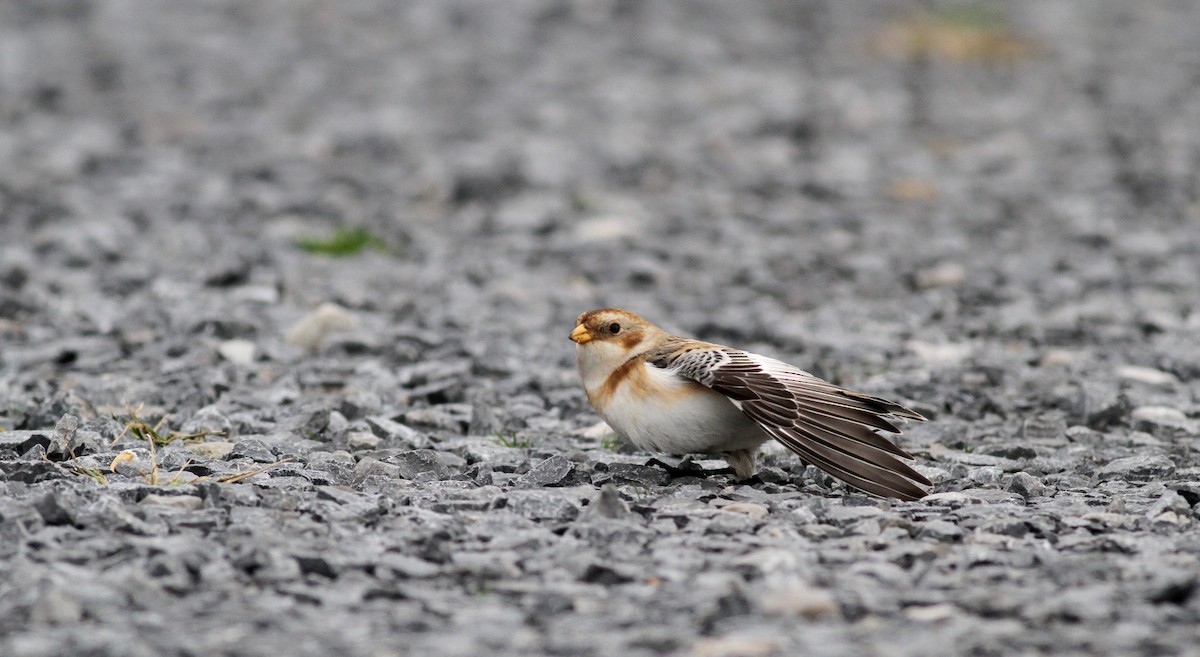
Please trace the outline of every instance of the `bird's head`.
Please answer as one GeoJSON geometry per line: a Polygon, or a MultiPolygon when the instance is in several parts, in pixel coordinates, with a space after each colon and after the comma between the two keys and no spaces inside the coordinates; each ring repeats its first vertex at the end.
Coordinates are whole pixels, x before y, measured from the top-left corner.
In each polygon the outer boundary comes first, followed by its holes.
{"type": "Polygon", "coordinates": [[[618,309],[606,308],[585,312],[577,318],[577,325],[570,335],[571,340],[582,346],[594,343],[616,343],[626,350],[633,350],[658,328],[636,314],[618,309]]]}
{"type": "Polygon", "coordinates": [[[617,365],[632,356],[652,346],[656,340],[665,335],[663,331],[638,315],[619,309],[606,308],[585,312],[577,318],[577,325],[570,335],[570,339],[577,344],[581,357],[586,354],[589,359],[617,365]]]}

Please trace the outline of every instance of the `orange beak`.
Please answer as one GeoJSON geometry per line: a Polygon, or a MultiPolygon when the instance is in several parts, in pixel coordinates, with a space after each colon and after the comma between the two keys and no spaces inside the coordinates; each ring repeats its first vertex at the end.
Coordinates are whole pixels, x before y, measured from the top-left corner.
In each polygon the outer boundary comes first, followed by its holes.
{"type": "Polygon", "coordinates": [[[586,327],[582,324],[580,324],[570,333],[570,339],[580,345],[586,344],[592,340],[592,336],[586,327]]]}

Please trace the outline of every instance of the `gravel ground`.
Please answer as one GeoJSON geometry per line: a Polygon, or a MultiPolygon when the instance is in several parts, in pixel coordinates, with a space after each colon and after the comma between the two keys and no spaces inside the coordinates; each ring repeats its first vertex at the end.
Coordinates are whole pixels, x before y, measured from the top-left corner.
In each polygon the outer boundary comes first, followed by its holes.
{"type": "Polygon", "coordinates": [[[0,655],[318,655],[1142,655],[1197,654],[1200,639],[1200,77],[1200,3],[1044,2],[992,6],[862,2],[509,2],[12,0],[0,3],[0,428],[0,655]],[[902,401],[932,418],[900,438],[936,486],[929,499],[904,504],[859,495],[777,449],[763,455],[762,483],[667,477],[599,427],[577,380],[568,333],[581,310],[623,306],[673,330],[779,357],[842,384],[902,401]],[[322,240],[354,228],[371,237],[363,252],[333,258],[322,240]]]}

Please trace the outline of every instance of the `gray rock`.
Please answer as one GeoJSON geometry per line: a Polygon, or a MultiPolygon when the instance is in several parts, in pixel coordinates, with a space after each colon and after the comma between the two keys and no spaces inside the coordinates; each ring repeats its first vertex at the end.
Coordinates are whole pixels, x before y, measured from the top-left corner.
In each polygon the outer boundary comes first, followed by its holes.
{"type": "Polygon", "coordinates": [[[1116,390],[1094,386],[1087,388],[1088,394],[1084,407],[1086,414],[1086,427],[1097,430],[1104,430],[1122,423],[1132,409],[1132,402],[1126,394],[1118,394],[1116,390]]]}
{"type": "Polygon", "coordinates": [[[127,532],[131,534],[149,536],[166,534],[168,530],[166,524],[148,517],[143,518],[130,512],[123,502],[111,496],[100,497],[98,501],[76,514],[78,523],[113,531],[127,532]]]}
{"type": "Polygon", "coordinates": [[[1134,428],[1161,437],[1169,437],[1178,432],[1197,433],[1197,423],[1192,421],[1181,411],[1175,408],[1163,406],[1141,406],[1133,409],[1131,416],[1134,428]]]}
{"type": "Polygon", "coordinates": [[[214,405],[210,405],[201,408],[180,426],[180,432],[186,434],[196,434],[204,432],[218,432],[226,436],[230,435],[232,428],[232,424],[228,417],[224,414],[214,405]]]}
{"type": "Polygon", "coordinates": [[[1103,466],[1097,472],[1097,476],[1102,480],[1150,481],[1168,478],[1175,472],[1176,466],[1168,457],[1157,455],[1139,455],[1114,460],[1103,466]]]}
{"type": "Polygon", "coordinates": [[[472,411],[468,428],[470,433],[476,435],[490,435],[502,430],[503,426],[496,409],[501,405],[491,391],[474,391],[469,398],[472,411]]]}
{"type": "Polygon", "coordinates": [[[370,457],[365,457],[358,462],[354,469],[350,485],[357,487],[362,485],[368,478],[378,476],[387,479],[404,479],[402,467],[391,463],[386,463],[370,457]]]}
{"type": "Polygon", "coordinates": [[[403,446],[413,449],[428,448],[428,441],[422,433],[406,425],[382,416],[370,416],[364,420],[375,435],[382,439],[397,443],[397,446],[403,446]]]}
{"type": "Polygon", "coordinates": [[[357,504],[363,497],[361,494],[342,487],[329,485],[317,485],[316,490],[319,499],[328,500],[342,505],[351,504],[357,504]]]}
{"type": "Polygon", "coordinates": [[[1158,499],[1154,502],[1146,512],[1146,515],[1151,518],[1155,518],[1168,511],[1183,515],[1190,515],[1192,505],[1178,492],[1174,490],[1167,490],[1160,495],[1158,499]]]}
{"type": "Polygon", "coordinates": [[[1018,518],[1001,518],[995,520],[989,521],[980,526],[980,530],[994,534],[1019,538],[1027,535],[1031,532],[1031,527],[1024,519],[1018,518]]]}
{"type": "Polygon", "coordinates": [[[611,484],[605,484],[601,489],[599,494],[586,506],[580,516],[580,520],[603,519],[621,519],[628,518],[631,512],[628,505],[621,497],[615,486],[611,484]]]}
{"type": "Polygon", "coordinates": [[[378,448],[381,439],[373,433],[365,432],[349,432],[347,435],[347,443],[350,448],[356,450],[368,450],[378,448]]]}
{"type": "Polygon", "coordinates": [[[970,481],[981,486],[992,485],[1000,483],[1005,472],[1002,468],[994,466],[982,466],[969,469],[967,477],[970,481]]]}
{"type": "Polygon", "coordinates": [[[1146,600],[1154,604],[1162,604],[1166,603],[1177,604],[1186,603],[1194,594],[1199,584],[1196,572],[1181,572],[1167,568],[1164,568],[1151,574],[1150,581],[1145,584],[1143,590],[1143,595],[1146,600]]]}
{"type": "Polygon", "coordinates": [[[1087,621],[1106,621],[1112,617],[1116,596],[1115,586],[1108,584],[1094,584],[1053,593],[1034,601],[1024,610],[1024,614],[1032,621],[1049,621],[1053,620],[1074,622],[1087,621]]]}
{"type": "Polygon", "coordinates": [[[1093,485],[1093,481],[1091,477],[1080,475],[1066,474],[1057,478],[1055,485],[1058,490],[1081,490],[1090,489],[1093,485]]]}
{"type": "Polygon", "coordinates": [[[439,565],[414,556],[390,553],[381,556],[375,567],[385,569],[404,579],[419,579],[432,577],[437,575],[443,570],[439,565]]]}
{"type": "Polygon", "coordinates": [[[263,463],[270,463],[275,462],[277,458],[262,440],[247,438],[236,441],[227,458],[231,459],[244,458],[248,458],[256,462],[263,463]]]}
{"type": "Polygon", "coordinates": [[[471,407],[466,404],[444,404],[436,406],[409,411],[404,414],[405,423],[464,434],[469,425],[471,414],[471,407]]]}
{"type": "MultiPolygon", "coordinates": [[[[1022,419],[1020,434],[1021,438],[1033,444],[1040,445],[1059,445],[1064,443],[1066,438],[1067,424],[1066,420],[1061,414],[1045,414],[1043,415],[1026,417],[1022,419]]],[[[1016,457],[996,452],[991,452],[1001,456],[1016,457]]]]}
{"type": "Polygon", "coordinates": [[[605,471],[598,471],[593,478],[593,485],[602,485],[609,482],[617,484],[629,484],[649,487],[666,485],[671,479],[670,475],[660,468],[638,464],[620,463],[609,463],[605,471]]]}
{"type": "Polygon", "coordinates": [[[595,561],[586,565],[578,578],[583,582],[605,586],[610,586],[628,583],[636,580],[636,575],[631,568],[626,565],[616,563],[595,561]]]}
{"type": "Polygon", "coordinates": [[[23,454],[36,447],[47,449],[51,443],[51,433],[44,431],[2,431],[0,435],[0,450],[10,451],[18,455],[23,454]]]}
{"type": "Polygon", "coordinates": [[[279,549],[264,547],[255,547],[245,550],[241,555],[236,555],[231,561],[232,566],[246,574],[256,582],[267,584],[280,584],[295,581],[301,576],[302,572],[296,559],[279,549]]]}
{"type": "Polygon", "coordinates": [[[495,484],[494,470],[491,465],[485,464],[475,464],[466,467],[463,474],[481,486],[489,486],[495,484]]]}
{"type": "Polygon", "coordinates": [[[487,464],[499,471],[512,472],[528,461],[528,450],[500,445],[493,440],[475,440],[463,447],[461,454],[469,464],[487,464]]]}
{"type": "Polygon", "coordinates": [[[342,467],[348,467],[353,468],[357,462],[352,454],[345,451],[339,450],[334,452],[316,451],[309,454],[308,461],[308,467],[324,469],[332,464],[342,467]]]}
{"type": "Polygon", "coordinates": [[[876,519],[883,515],[884,511],[876,506],[834,506],[829,508],[821,515],[826,522],[840,526],[849,526],[865,519],[876,519]]]}
{"type": "Polygon", "coordinates": [[[261,499],[258,489],[252,486],[235,486],[213,483],[198,484],[204,492],[204,498],[208,504],[225,508],[240,507],[257,507],[261,499]]]}
{"type": "Polygon", "coordinates": [[[962,491],[972,499],[984,504],[1014,504],[1023,505],[1025,502],[1024,498],[1013,492],[987,488],[977,488],[975,489],[966,489],[962,491]]]}
{"type": "Polygon", "coordinates": [[[541,489],[511,491],[506,497],[506,508],[518,515],[532,520],[545,521],[556,521],[563,522],[572,520],[578,516],[580,511],[579,507],[568,499],[549,491],[541,489]]]}
{"type": "Polygon", "coordinates": [[[54,429],[50,443],[46,450],[46,455],[53,460],[65,460],[74,457],[72,450],[75,443],[75,435],[79,425],[79,418],[70,414],[64,414],[58,421],[54,429]]]}
{"type": "Polygon", "coordinates": [[[917,532],[917,537],[930,539],[939,542],[961,542],[964,531],[956,525],[950,522],[942,520],[932,520],[922,524],[917,532]]]}
{"type": "Polygon", "coordinates": [[[197,496],[189,495],[165,495],[151,494],[143,498],[139,503],[141,505],[163,507],[183,511],[191,511],[199,509],[203,506],[203,499],[197,496]]]}
{"type": "Polygon", "coordinates": [[[515,486],[525,488],[562,485],[574,470],[574,465],[564,457],[555,455],[536,463],[528,472],[522,475],[514,482],[515,486]]]}
{"type": "Polygon", "coordinates": [[[296,414],[290,418],[283,428],[310,440],[326,442],[330,440],[340,431],[345,429],[346,421],[337,411],[330,409],[327,402],[322,400],[309,403],[302,405],[296,414]]]}
{"type": "Polygon", "coordinates": [[[445,479],[460,472],[446,463],[442,454],[433,450],[413,450],[387,457],[386,462],[399,467],[398,473],[401,478],[413,480],[419,478],[423,475],[433,479],[445,479]]]}
{"type": "Polygon", "coordinates": [[[1045,495],[1047,491],[1046,486],[1037,478],[1025,472],[1019,472],[1012,475],[1005,487],[1005,490],[1018,494],[1027,501],[1033,498],[1041,497],[1045,495]]]}
{"type": "Polygon", "coordinates": [[[1066,429],[1065,434],[1066,438],[1071,442],[1090,444],[1094,444],[1103,440],[1103,434],[1085,426],[1079,425],[1072,425],[1066,429]]]}
{"type": "Polygon", "coordinates": [[[56,464],[38,461],[0,461],[0,480],[6,480],[25,483],[36,483],[49,479],[64,478],[65,474],[56,464]]]}
{"type": "Polygon", "coordinates": [[[1038,451],[1032,444],[1013,440],[1001,445],[989,446],[985,450],[988,455],[996,456],[1017,461],[1024,459],[1032,459],[1038,457],[1038,451]]]}
{"type": "Polygon", "coordinates": [[[340,413],[349,420],[356,421],[370,416],[374,416],[381,412],[384,402],[384,391],[374,389],[354,388],[347,391],[346,395],[341,400],[337,408],[340,413]]]}
{"type": "Polygon", "coordinates": [[[76,510],[80,502],[75,496],[65,493],[48,493],[36,499],[32,504],[47,525],[76,525],[76,510]]]}

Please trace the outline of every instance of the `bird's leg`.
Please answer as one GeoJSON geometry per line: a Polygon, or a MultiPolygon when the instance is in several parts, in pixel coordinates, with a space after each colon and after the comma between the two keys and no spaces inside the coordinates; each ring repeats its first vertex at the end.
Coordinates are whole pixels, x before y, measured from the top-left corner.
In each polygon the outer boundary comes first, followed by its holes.
{"type": "Polygon", "coordinates": [[[671,465],[655,457],[650,459],[646,462],[646,466],[658,467],[667,472],[671,478],[688,477],[705,477],[719,475],[736,475],[734,468],[730,467],[711,469],[705,469],[694,463],[688,456],[677,466],[671,465]]]}
{"type": "Polygon", "coordinates": [[[745,449],[724,452],[723,456],[739,480],[748,480],[755,474],[755,450],[745,449]]]}

